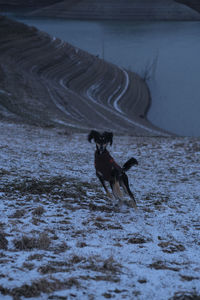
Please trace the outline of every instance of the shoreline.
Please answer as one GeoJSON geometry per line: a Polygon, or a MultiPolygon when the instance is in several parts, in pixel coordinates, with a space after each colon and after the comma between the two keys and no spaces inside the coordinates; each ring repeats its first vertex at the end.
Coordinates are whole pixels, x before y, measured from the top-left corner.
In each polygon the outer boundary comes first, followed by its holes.
{"type": "Polygon", "coordinates": [[[49,6],[34,10],[28,14],[31,16],[43,16],[41,17],[49,16],[63,18],[68,19],[91,20],[136,20],[163,20],[168,21],[179,20],[200,20],[200,14],[195,10],[188,6],[182,4],[182,3],[171,0],[160,0],[155,1],[151,0],[147,1],[136,0],[132,1],[128,0],[103,0],[100,2],[97,0],[86,0],[82,1],[74,1],[74,3],[68,1],[64,1],[57,3],[53,4],[49,6]]]}

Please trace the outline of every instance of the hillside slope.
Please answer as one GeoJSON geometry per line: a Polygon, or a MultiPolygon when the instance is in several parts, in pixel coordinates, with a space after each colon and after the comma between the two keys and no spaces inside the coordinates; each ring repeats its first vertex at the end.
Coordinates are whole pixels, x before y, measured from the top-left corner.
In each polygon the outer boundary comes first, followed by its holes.
{"type": "Polygon", "coordinates": [[[149,122],[145,120],[145,114],[149,104],[149,90],[145,83],[138,75],[128,72],[72,46],[58,39],[51,37],[45,33],[8,19],[2,16],[0,19],[0,114],[1,118],[22,122],[26,122],[34,124],[53,126],[60,125],[78,129],[83,129],[87,130],[91,128],[110,129],[120,132],[130,132],[134,134],[155,134],[160,133],[149,122]]]}
{"type": "Polygon", "coordinates": [[[200,12],[200,4],[199,0],[175,0],[175,1],[186,5],[199,12],[200,12]]]}
{"type": "MultiPolygon", "coordinates": [[[[65,131],[61,129],[43,129],[30,126],[7,125],[0,123],[1,141],[0,162],[1,160],[0,203],[1,214],[0,219],[0,264],[0,299],[12,299],[19,300],[28,299],[46,300],[77,299],[86,300],[90,299],[143,300],[149,299],[170,300],[199,300],[200,296],[199,217],[200,206],[199,195],[199,169],[200,139],[188,138],[173,138],[114,136],[113,148],[109,149],[118,163],[122,164],[132,155],[138,159],[139,165],[128,172],[130,186],[135,195],[138,207],[137,212],[127,205],[115,206],[116,202],[106,196],[95,174],[93,159],[95,146],[88,143],[86,134],[74,134],[66,136],[65,131]]],[[[124,195],[124,200],[130,200],[124,195]]]]}

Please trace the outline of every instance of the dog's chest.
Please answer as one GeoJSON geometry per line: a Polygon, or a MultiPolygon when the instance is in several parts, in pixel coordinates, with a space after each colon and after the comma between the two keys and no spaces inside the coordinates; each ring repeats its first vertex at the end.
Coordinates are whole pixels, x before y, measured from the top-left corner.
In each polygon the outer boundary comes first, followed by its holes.
{"type": "Polygon", "coordinates": [[[101,174],[101,175],[106,181],[110,181],[111,177],[112,170],[115,168],[120,168],[116,163],[112,157],[107,150],[105,153],[99,155],[96,151],[95,156],[95,166],[97,173],[101,174]]]}

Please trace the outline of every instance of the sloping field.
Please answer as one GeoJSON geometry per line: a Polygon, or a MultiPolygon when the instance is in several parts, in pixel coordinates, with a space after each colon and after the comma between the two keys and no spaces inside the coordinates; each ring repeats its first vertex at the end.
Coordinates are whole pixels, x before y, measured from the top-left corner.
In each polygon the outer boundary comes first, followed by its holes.
{"type": "Polygon", "coordinates": [[[114,136],[113,148],[109,149],[116,160],[121,165],[132,156],[137,158],[139,165],[128,171],[130,186],[134,192],[138,207],[137,213],[127,205],[115,206],[115,202],[107,198],[95,175],[93,158],[95,145],[88,143],[86,134],[69,134],[63,129],[43,129],[36,127],[0,123],[1,144],[0,149],[0,212],[0,300],[41,299],[47,300],[82,299],[120,299],[198,300],[200,296],[200,259],[199,252],[200,238],[199,158],[200,152],[199,139],[189,138],[174,138],[114,136]]]}
{"type": "Polygon", "coordinates": [[[4,17],[0,17],[0,112],[1,118],[22,122],[26,122],[34,124],[51,126],[60,125],[67,126],[77,129],[86,129],[91,128],[110,129],[121,132],[130,132],[134,134],[156,134],[160,132],[145,120],[145,114],[149,104],[149,91],[147,86],[143,80],[137,75],[127,71],[89,54],[45,33],[10,20],[4,17]]]}
{"type": "Polygon", "coordinates": [[[185,5],[176,2],[172,0],[103,0],[79,0],[73,1],[65,0],[57,4],[37,10],[30,14],[34,16],[53,17],[72,19],[90,19],[135,20],[200,20],[200,14],[193,9],[185,5]]]}

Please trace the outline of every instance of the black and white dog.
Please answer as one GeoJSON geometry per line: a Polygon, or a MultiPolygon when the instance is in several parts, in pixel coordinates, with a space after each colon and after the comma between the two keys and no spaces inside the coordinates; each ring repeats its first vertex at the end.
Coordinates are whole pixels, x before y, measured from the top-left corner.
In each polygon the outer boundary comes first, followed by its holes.
{"type": "Polygon", "coordinates": [[[130,196],[131,200],[131,204],[135,209],[137,208],[136,203],[134,196],[129,187],[128,178],[125,172],[129,170],[133,165],[139,164],[135,158],[131,158],[121,167],[117,164],[110,154],[106,148],[108,144],[112,145],[113,139],[113,132],[103,132],[102,134],[96,131],[92,130],[88,136],[88,140],[90,143],[93,139],[96,144],[95,159],[95,164],[96,174],[104,188],[106,192],[109,197],[111,196],[106,186],[105,181],[108,181],[111,187],[114,197],[122,202],[122,196],[120,186],[123,188],[126,193],[130,196]]]}

